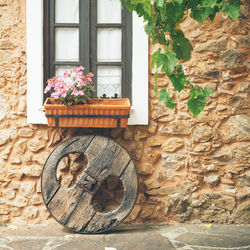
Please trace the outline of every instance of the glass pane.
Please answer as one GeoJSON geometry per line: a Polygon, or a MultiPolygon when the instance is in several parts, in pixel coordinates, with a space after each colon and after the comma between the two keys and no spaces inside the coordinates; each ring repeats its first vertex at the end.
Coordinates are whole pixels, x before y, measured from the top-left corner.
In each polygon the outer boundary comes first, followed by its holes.
{"type": "Polygon", "coordinates": [[[56,0],[55,5],[55,19],[56,23],[79,23],[79,0],[56,0]]]}
{"type": "Polygon", "coordinates": [[[98,0],[97,3],[97,22],[100,23],[121,23],[121,4],[120,0],[98,0]]]}
{"type": "Polygon", "coordinates": [[[116,93],[117,94],[119,98],[121,95],[121,67],[114,67],[102,66],[98,66],[97,69],[97,96],[99,97],[104,95],[102,94],[106,94],[107,97],[114,97],[116,93]]]}
{"type": "Polygon", "coordinates": [[[113,28],[99,28],[97,32],[97,60],[100,62],[117,62],[121,61],[121,48],[122,40],[121,42],[122,34],[121,29],[113,28]]]}
{"type": "Polygon", "coordinates": [[[56,66],[56,74],[54,75],[61,77],[62,77],[64,72],[65,72],[65,70],[74,68],[75,67],[77,66],[56,66]]]}
{"type": "Polygon", "coordinates": [[[56,61],[79,61],[79,29],[77,28],[56,28],[55,37],[55,55],[56,61]]]}

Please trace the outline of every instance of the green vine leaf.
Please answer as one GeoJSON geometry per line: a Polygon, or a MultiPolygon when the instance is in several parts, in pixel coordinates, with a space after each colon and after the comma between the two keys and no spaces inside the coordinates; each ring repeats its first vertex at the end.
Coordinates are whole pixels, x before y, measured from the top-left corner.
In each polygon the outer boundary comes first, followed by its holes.
{"type": "Polygon", "coordinates": [[[210,96],[211,93],[212,95],[212,91],[211,89],[206,87],[205,89],[204,89],[197,85],[196,85],[191,89],[190,94],[190,98],[187,103],[189,109],[196,118],[203,110],[206,104],[206,98],[210,96]]]}
{"type": "Polygon", "coordinates": [[[177,65],[177,61],[176,54],[172,52],[166,52],[165,54],[161,53],[161,49],[159,49],[152,55],[151,62],[151,66],[153,69],[155,64],[158,69],[159,67],[161,71],[166,73],[168,75],[172,75],[173,71],[174,73],[175,68],[177,65]]]}
{"type": "Polygon", "coordinates": [[[157,0],[156,3],[157,7],[162,8],[164,6],[165,0],[157,0]]]}
{"type": "Polygon", "coordinates": [[[168,93],[165,87],[163,90],[162,88],[159,92],[159,103],[165,103],[166,107],[173,109],[174,109],[175,105],[176,107],[176,102],[171,98],[169,92],[168,93]]]}
{"type": "Polygon", "coordinates": [[[206,87],[203,92],[203,93],[205,97],[209,97],[212,93],[212,90],[211,89],[206,87]]]}
{"type": "Polygon", "coordinates": [[[224,0],[223,2],[222,11],[227,13],[229,17],[235,21],[236,21],[239,15],[241,1],[239,0],[229,0],[229,1],[228,5],[224,0]]]}
{"type": "Polygon", "coordinates": [[[173,42],[172,46],[173,50],[176,54],[177,59],[182,60],[189,60],[191,56],[191,52],[193,49],[193,48],[189,40],[185,37],[184,33],[180,30],[176,30],[171,36],[173,42]]]}
{"type": "Polygon", "coordinates": [[[158,70],[156,73],[155,71],[154,78],[154,91],[157,96],[159,94],[157,82],[158,74],[158,70]]]}
{"type": "Polygon", "coordinates": [[[130,1],[132,5],[137,6],[137,7],[141,5],[141,6],[148,15],[151,16],[151,1],[149,0],[132,0],[130,1]]]}
{"type": "Polygon", "coordinates": [[[201,4],[202,7],[207,7],[214,8],[216,5],[217,4],[217,0],[203,0],[201,4]]]}
{"type": "Polygon", "coordinates": [[[206,101],[204,97],[202,96],[193,96],[195,97],[191,97],[188,101],[187,104],[189,109],[194,116],[195,117],[197,117],[203,110],[206,104],[206,101]]]}
{"type": "Polygon", "coordinates": [[[200,23],[203,24],[204,20],[211,15],[212,16],[216,15],[215,14],[215,8],[206,7],[202,7],[199,9],[193,9],[190,15],[190,17],[191,17],[200,23]]]}
{"type": "Polygon", "coordinates": [[[183,71],[178,71],[177,74],[173,74],[169,76],[168,76],[170,80],[173,85],[175,90],[179,92],[184,89],[185,85],[187,82],[186,76],[185,75],[183,71]]]}

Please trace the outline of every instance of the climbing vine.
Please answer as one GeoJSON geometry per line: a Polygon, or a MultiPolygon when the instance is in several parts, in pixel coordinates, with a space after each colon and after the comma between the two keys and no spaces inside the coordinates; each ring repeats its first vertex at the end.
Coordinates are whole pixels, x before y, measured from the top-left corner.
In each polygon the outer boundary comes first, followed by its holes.
{"type": "Polygon", "coordinates": [[[190,90],[190,97],[187,103],[189,109],[195,117],[203,110],[206,104],[206,98],[209,97],[212,92],[210,88],[203,88],[197,85],[194,85],[188,81],[182,67],[181,63],[190,59],[193,48],[189,40],[185,36],[184,32],[181,30],[180,25],[184,20],[185,16],[189,15],[192,18],[202,24],[207,17],[208,17],[212,22],[217,12],[225,12],[232,20],[237,20],[239,14],[241,1],[239,0],[125,0],[125,5],[130,12],[134,11],[146,21],[145,30],[151,40],[152,44],[159,43],[163,49],[159,48],[152,56],[151,61],[151,69],[156,66],[157,70],[154,76],[155,81],[154,90],[159,98],[159,103],[165,103],[166,106],[173,109],[177,103],[171,98],[169,90],[165,88],[158,90],[157,83],[157,78],[160,71],[167,75],[173,86],[175,91],[179,92],[187,86],[190,90]]]}

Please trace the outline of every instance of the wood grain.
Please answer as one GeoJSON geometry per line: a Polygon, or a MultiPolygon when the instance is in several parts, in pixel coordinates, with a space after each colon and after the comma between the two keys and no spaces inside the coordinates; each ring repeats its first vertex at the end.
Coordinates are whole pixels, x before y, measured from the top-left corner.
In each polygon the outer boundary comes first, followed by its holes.
{"type": "Polygon", "coordinates": [[[129,154],[122,146],[111,139],[103,136],[79,136],[70,139],[60,144],[49,156],[44,166],[42,178],[42,192],[45,203],[49,211],[56,220],[61,224],[77,232],[84,233],[93,233],[106,231],[114,227],[127,217],[135,204],[138,192],[138,179],[135,166],[129,154]],[[118,176],[122,181],[124,189],[124,199],[117,209],[108,213],[102,213],[95,211],[91,203],[94,195],[99,189],[103,181],[111,175],[118,176]],[[60,187],[59,183],[56,179],[56,169],[61,159],[69,153],[84,153],[88,160],[86,168],[77,181],[80,185],[75,184],[69,189],[60,187]]]}

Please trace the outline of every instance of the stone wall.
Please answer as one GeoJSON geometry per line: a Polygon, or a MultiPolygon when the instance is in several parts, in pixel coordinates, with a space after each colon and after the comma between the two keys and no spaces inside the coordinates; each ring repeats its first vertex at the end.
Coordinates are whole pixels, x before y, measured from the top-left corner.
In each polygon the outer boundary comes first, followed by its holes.
{"type": "MultiPolygon", "coordinates": [[[[118,129],[104,131],[105,134],[114,138],[126,147],[131,153],[134,159],[139,173],[140,191],[137,203],[127,221],[135,223],[200,222],[229,223],[250,223],[250,142],[250,133],[249,100],[250,86],[248,73],[249,37],[248,31],[249,17],[249,2],[245,0],[242,12],[238,21],[234,22],[224,15],[217,15],[213,24],[207,20],[203,26],[188,18],[183,26],[194,47],[192,60],[185,64],[185,69],[191,82],[212,88],[213,93],[205,109],[198,118],[193,118],[187,110],[188,91],[184,90],[179,96],[171,90],[178,103],[174,111],[159,105],[153,90],[153,74],[150,73],[149,93],[150,97],[149,106],[149,126],[130,126],[124,130],[118,129]]],[[[103,133],[99,130],[87,131],[83,129],[53,129],[43,125],[29,125],[26,120],[26,51],[25,0],[0,0],[0,90],[0,223],[20,224],[27,223],[54,223],[42,202],[40,183],[40,177],[43,165],[48,155],[59,142],[71,136],[88,132],[103,133]]],[[[165,76],[161,75],[159,79],[159,87],[171,87],[165,76]]],[[[157,46],[151,46],[150,50],[151,54],[157,46]]],[[[68,178],[72,180],[72,173],[68,172],[68,178]]]]}

